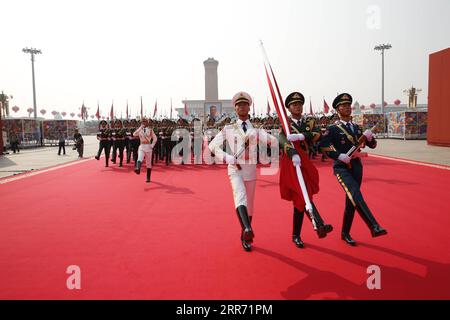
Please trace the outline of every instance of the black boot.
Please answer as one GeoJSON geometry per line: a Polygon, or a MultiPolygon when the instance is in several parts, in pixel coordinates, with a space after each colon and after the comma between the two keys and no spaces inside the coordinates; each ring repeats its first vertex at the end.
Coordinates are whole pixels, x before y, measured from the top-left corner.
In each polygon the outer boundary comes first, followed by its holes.
{"type": "Polygon", "coordinates": [[[241,226],[242,230],[241,237],[242,245],[245,251],[250,251],[251,249],[251,243],[253,242],[254,234],[252,229],[251,226],[247,210],[248,209],[244,206],[240,206],[236,208],[236,210],[241,226]]]}
{"type": "Polygon", "coordinates": [[[105,157],[105,167],[109,167],[109,157],[105,157]]]}
{"type": "Polygon", "coordinates": [[[343,223],[342,228],[341,239],[351,246],[356,246],[356,242],[354,241],[350,235],[350,232],[354,217],[355,209],[352,202],[351,201],[347,196],[346,199],[346,203],[344,212],[343,223]]]}
{"type": "Polygon", "coordinates": [[[301,213],[297,208],[294,207],[293,220],[293,228],[292,239],[294,243],[298,248],[302,248],[304,247],[304,243],[302,241],[300,237],[301,229],[303,221],[304,214],[303,210],[301,213]]]}
{"type": "Polygon", "coordinates": [[[140,173],[141,167],[141,163],[142,165],[141,161],[137,161],[136,164],[134,172],[139,175],[140,173]]]}
{"type": "Polygon", "coordinates": [[[345,241],[345,242],[351,246],[356,246],[356,243],[352,238],[349,233],[342,232],[341,237],[341,239],[345,241]]]}
{"type": "Polygon", "coordinates": [[[366,201],[362,201],[359,203],[357,203],[356,209],[362,218],[369,228],[373,237],[377,237],[382,236],[387,234],[387,231],[380,226],[365,202],[366,201]]]}
{"type": "Polygon", "coordinates": [[[151,172],[151,168],[147,168],[147,178],[146,182],[149,183],[150,182],[151,172]]]}
{"type": "Polygon", "coordinates": [[[332,225],[328,224],[325,224],[324,221],[320,215],[314,203],[312,202],[311,202],[313,210],[313,215],[315,222],[316,220],[317,228],[317,233],[319,238],[323,238],[327,236],[327,234],[331,232],[333,229],[332,225]]]}
{"type": "Polygon", "coordinates": [[[97,154],[95,157],[96,160],[99,160],[100,158],[99,154],[98,156],[97,154]]]}

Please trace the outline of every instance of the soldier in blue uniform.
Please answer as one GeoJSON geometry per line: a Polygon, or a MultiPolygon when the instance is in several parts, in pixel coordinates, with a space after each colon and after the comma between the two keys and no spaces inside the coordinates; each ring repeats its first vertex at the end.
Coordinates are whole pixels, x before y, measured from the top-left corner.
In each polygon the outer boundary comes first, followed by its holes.
{"type": "Polygon", "coordinates": [[[370,230],[373,237],[386,235],[387,231],[381,227],[370,210],[365,201],[360,190],[363,173],[363,168],[361,160],[358,156],[359,152],[356,152],[351,158],[346,154],[353,146],[357,146],[360,138],[365,135],[366,140],[365,145],[372,149],[377,146],[377,142],[371,130],[364,131],[356,124],[352,123],[351,111],[352,97],[349,93],[344,93],[337,96],[333,102],[333,106],[339,116],[340,120],[329,126],[320,143],[321,150],[334,160],[334,173],[346,194],[346,199],[344,215],[341,238],[348,244],[352,246],[357,245],[350,235],[350,231],[354,216],[355,210],[357,211],[370,230]]]}

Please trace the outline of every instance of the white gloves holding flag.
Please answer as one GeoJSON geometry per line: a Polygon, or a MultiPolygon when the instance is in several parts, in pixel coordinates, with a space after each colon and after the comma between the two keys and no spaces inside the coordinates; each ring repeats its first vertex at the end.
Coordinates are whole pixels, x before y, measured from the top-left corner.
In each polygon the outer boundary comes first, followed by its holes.
{"type": "Polygon", "coordinates": [[[338,160],[347,164],[349,164],[351,160],[351,156],[350,158],[347,154],[341,153],[338,158],[338,160]]]}
{"type": "Polygon", "coordinates": [[[368,130],[365,130],[363,134],[367,139],[369,142],[372,141],[373,137],[373,134],[371,130],[367,129],[368,130]]]}
{"type": "Polygon", "coordinates": [[[304,141],[305,140],[305,136],[302,134],[289,134],[288,133],[287,138],[290,142],[300,141],[304,141]]]}
{"type": "Polygon", "coordinates": [[[301,164],[301,159],[299,155],[297,154],[296,154],[292,156],[292,161],[294,166],[300,166],[301,164]]]}

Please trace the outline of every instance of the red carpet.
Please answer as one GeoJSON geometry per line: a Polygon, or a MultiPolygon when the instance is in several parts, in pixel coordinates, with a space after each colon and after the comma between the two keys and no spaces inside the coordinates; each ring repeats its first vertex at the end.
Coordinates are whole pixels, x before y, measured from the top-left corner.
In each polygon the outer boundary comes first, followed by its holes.
{"type": "Polygon", "coordinates": [[[352,234],[360,245],[352,249],[340,240],[340,231],[345,195],[332,174],[331,162],[324,164],[317,162],[321,179],[321,190],[315,201],[323,217],[335,226],[335,231],[325,239],[318,239],[307,219],[304,223],[302,237],[306,244],[305,250],[297,249],[291,241],[292,206],[279,198],[278,176],[260,176],[257,186],[254,227],[256,237],[254,251],[248,254],[242,250],[239,240],[240,227],[233,207],[231,190],[224,166],[155,166],[151,184],[145,184],[145,171],[138,177],[130,168],[103,168],[103,161],[92,160],[0,185],[0,299],[450,299],[450,232],[449,190],[450,171],[376,158],[366,158],[363,191],[367,202],[380,222],[389,232],[389,236],[373,239],[359,216],[355,216],[352,234]],[[68,290],[66,286],[66,267],[77,264],[81,269],[81,290],[68,290]],[[367,267],[373,264],[381,267],[381,290],[367,290],[367,267]]]}

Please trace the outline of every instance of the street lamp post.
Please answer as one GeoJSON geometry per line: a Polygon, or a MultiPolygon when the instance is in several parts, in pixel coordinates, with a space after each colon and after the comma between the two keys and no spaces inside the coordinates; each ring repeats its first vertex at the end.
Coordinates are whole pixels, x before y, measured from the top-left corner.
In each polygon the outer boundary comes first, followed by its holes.
{"type": "Polygon", "coordinates": [[[385,135],[386,125],[385,115],[384,108],[385,97],[384,94],[384,51],[387,50],[391,49],[393,47],[389,44],[383,44],[375,46],[374,50],[379,51],[381,51],[382,59],[382,95],[381,108],[381,112],[383,116],[383,132],[385,135]]]}
{"type": "MultiPolygon", "coordinates": [[[[28,47],[21,50],[25,53],[27,53],[31,54],[32,70],[32,78],[33,98],[34,118],[36,121],[37,119],[37,108],[36,99],[35,80],[34,63],[36,54],[42,54],[41,50],[34,48],[28,48],[28,47]]],[[[40,129],[38,126],[37,130],[38,136],[38,143],[41,144],[41,136],[40,129]]]]}

